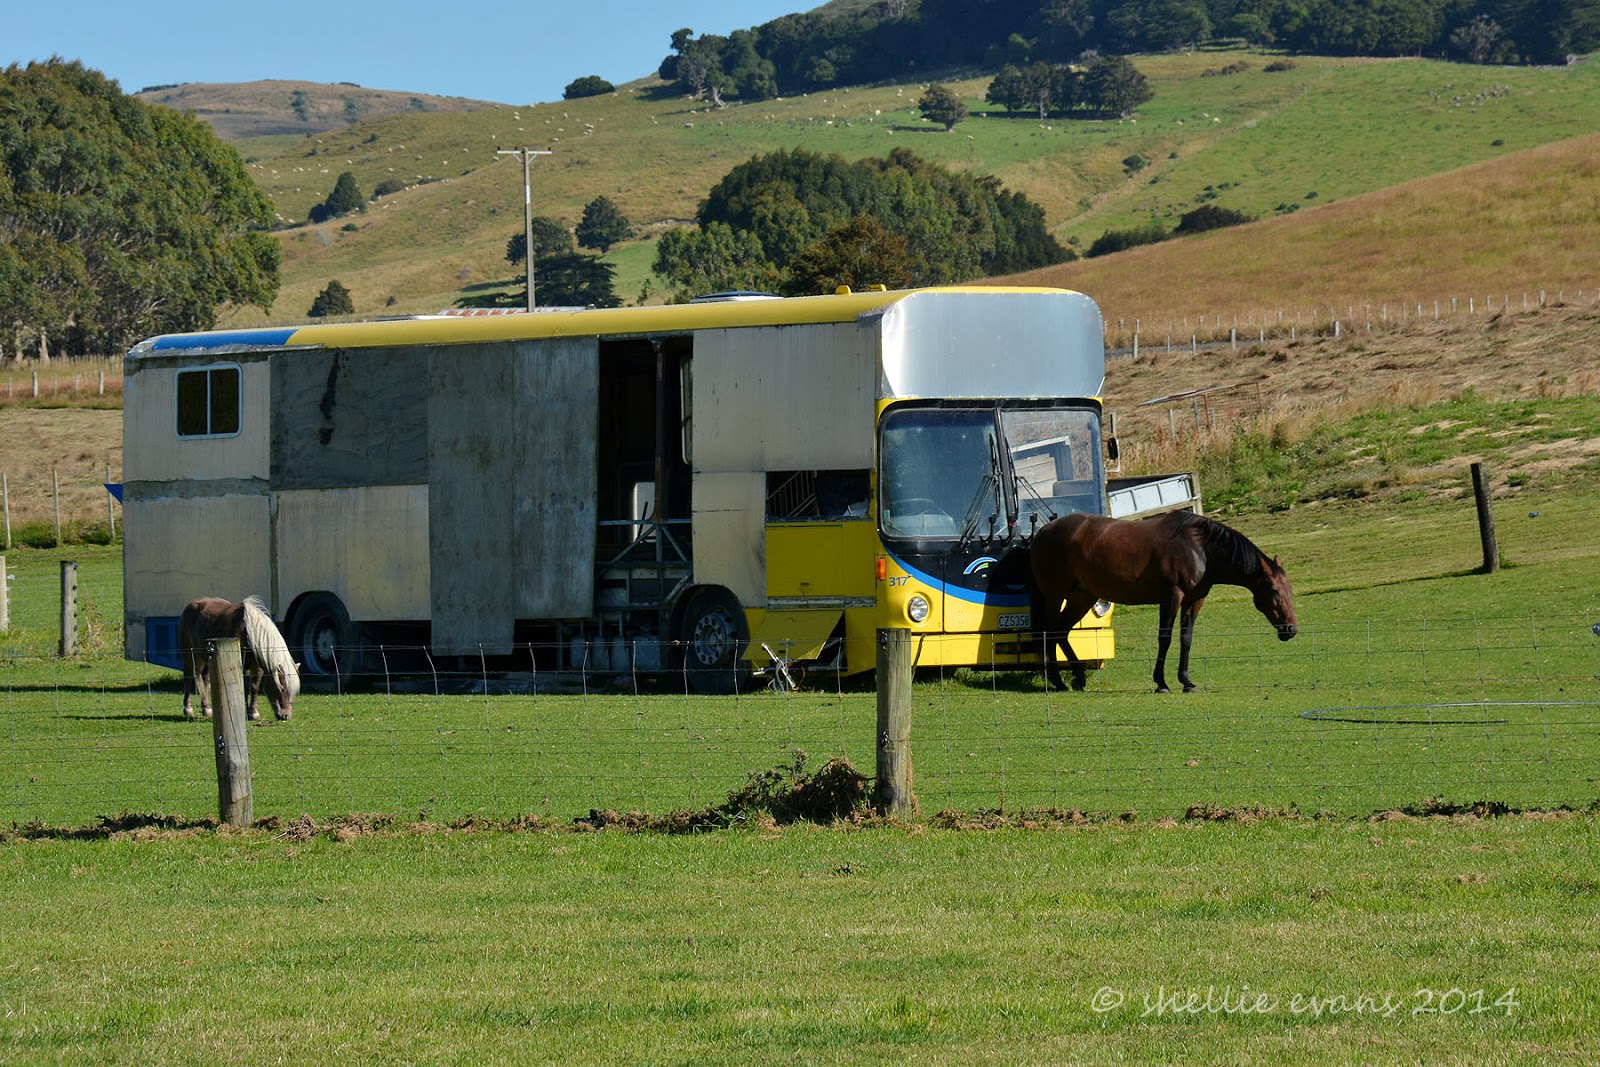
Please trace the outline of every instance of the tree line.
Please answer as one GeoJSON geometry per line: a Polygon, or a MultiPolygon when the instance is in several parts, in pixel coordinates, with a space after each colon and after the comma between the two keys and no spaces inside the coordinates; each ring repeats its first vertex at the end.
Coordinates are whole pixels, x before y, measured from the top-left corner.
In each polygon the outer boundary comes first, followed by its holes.
{"type": "Polygon", "coordinates": [[[0,70],[0,351],[7,356],[117,352],[149,334],[210,329],[224,304],[250,304],[270,309],[279,287],[280,245],[267,231],[272,208],[252,180],[241,157],[198,119],[124,95],[113,81],[77,62],[54,59],[0,70]]]}
{"type": "Polygon", "coordinates": [[[720,103],[731,97],[743,100],[910,77],[963,66],[993,70],[1036,63],[1073,64],[1087,53],[1109,55],[1169,51],[1226,39],[1302,53],[1375,56],[1420,55],[1478,63],[1545,64],[1563,63],[1569,54],[1600,50],[1600,5],[1591,0],[980,0],[883,0],[846,11],[833,6],[786,16],[723,36],[678,29],[657,73],[682,91],[720,103]]]}
{"type": "Polygon", "coordinates": [[[948,283],[985,275],[1011,273],[1067,260],[1073,255],[1050,236],[1042,209],[1021,194],[1005,190],[995,178],[954,172],[899,147],[886,158],[849,161],[838,155],[789,148],[753,158],[735,167],[713,187],[697,211],[697,227],[669,230],[661,237],[654,269],[682,298],[715,291],[751,290],[803,295],[878,283],[893,288],[948,283]]]}

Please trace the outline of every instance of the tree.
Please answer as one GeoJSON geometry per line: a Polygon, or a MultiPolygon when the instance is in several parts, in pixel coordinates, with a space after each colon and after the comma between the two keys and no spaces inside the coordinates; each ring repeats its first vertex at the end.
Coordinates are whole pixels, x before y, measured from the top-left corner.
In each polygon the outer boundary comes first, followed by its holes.
{"type": "Polygon", "coordinates": [[[616,307],[621,304],[614,291],[615,266],[593,257],[576,253],[568,253],[539,260],[536,265],[535,294],[539,305],[566,307],[616,307]]]}
{"type": "Polygon", "coordinates": [[[786,296],[834,292],[840,285],[862,290],[870,285],[882,284],[893,290],[913,285],[918,273],[918,265],[905,238],[889,232],[874,215],[859,215],[801,251],[791,266],[788,279],[782,288],[786,296]]]}
{"type": "Polygon", "coordinates": [[[919,99],[917,106],[924,119],[942,124],[947,132],[952,131],[955,124],[966,118],[968,113],[965,105],[950,88],[942,84],[933,84],[919,99]]]}
{"type": "Polygon", "coordinates": [[[575,229],[577,241],[580,247],[597,249],[602,255],[608,252],[611,245],[633,236],[633,229],[630,222],[620,211],[613,201],[602,195],[589,202],[585,207],[582,218],[575,229]]]}
{"type": "Polygon", "coordinates": [[[1139,106],[1152,98],[1153,93],[1145,76],[1124,56],[1102,56],[1092,62],[1084,73],[1081,86],[1082,97],[1085,104],[1125,118],[1133,114],[1139,106]]]}
{"type": "Polygon", "coordinates": [[[615,86],[605,79],[597,75],[588,75],[576,79],[567,85],[563,92],[563,98],[570,100],[607,94],[615,92],[615,86]]]}
{"type": "Polygon", "coordinates": [[[353,314],[355,310],[351,294],[338,280],[331,280],[328,284],[317,296],[307,313],[310,318],[353,314]]]}
{"type": "Polygon", "coordinates": [[[364,211],[367,202],[360,190],[352,173],[347,171],[340,174],[333,189],[325,200],[312,208],[309,214],[309,220],[314,223],[319,223],[340,217],[354,211],[364,211]]]}
{"type": "Polygon", "coordinates": [[[1249,214],[1207,203],[1182,215],[1178,224],[1173,231],[1174,235],[1184,235],[1198,233],[1247,223],[1253,221],[1249,214]]]}
{"type": "Polygon", "coordinates": [[[240,156],[197,119],[123,95],[115,83],[78,62],[54,59],[0,69],[0,323],[17,324],[58,351],[83,354],[117,352],[149,334],[210,329],[224,304],[251,304],[269,310],[279,287],[280,246],[267,232],[272,208],[253,183],[240,156]]]}
{"type": "MultiPolygon", "coordinates": [[[[532,224],[536,266],[551,257],[572,253],[574,248],[572,232],[560,220],[546,216],[533,216],[532,224]]],[[[526,257],[526,233],[524,229],[512,235],[507,244],[506,259],[513,264],[523,263],[526,257]]]]}
{"type": "Polygon", "coordinates": [[[777,270],[767,258],[758,240],[748,231],[736,231],[724,223],[713,222],[697,228],[677,227],[665,232],[658,243],[657,256],[651,270],[677,288],[676,297],[680,302],[715,292],[771,290],[777,279],[777,270]]]}

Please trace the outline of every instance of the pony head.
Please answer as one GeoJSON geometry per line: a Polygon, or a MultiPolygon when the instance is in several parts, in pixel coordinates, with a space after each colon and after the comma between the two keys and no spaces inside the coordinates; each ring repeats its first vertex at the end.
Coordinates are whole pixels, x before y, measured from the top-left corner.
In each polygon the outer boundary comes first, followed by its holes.
{"type": "Polygon", "coordinates": [[[1261,558],[1260,579],[1252,588],[1254,606],[1276,628],[1280,641],[1286,641],[1295,637],[1298,631],[1297,619],[1293,605],[1292,592],[1289,581],[1277,557],[1268,558],[1263,554],[1261,558]]]}
{"type": "Polygon", "coordinates": [[[294,697],[300,692],[300,681],[297,664],[286,658],[274,660],[272,665],[265,673],[264,684],[277,719],[286,721],[292,718],[294,697]]]}

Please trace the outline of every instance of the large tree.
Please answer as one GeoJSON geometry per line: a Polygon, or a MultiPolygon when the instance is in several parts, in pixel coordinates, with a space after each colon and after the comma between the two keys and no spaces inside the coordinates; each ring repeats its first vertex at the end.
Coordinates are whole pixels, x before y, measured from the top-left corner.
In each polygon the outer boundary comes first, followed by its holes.
{"type": "Polygon", "coordinates": [[[930,86],[918,101],[917,106],[924,119],[942,124],[947,132],[953,131],[953,126],[967,117],[968,112],[964,103],[947,85],[935,84],[930,86]]]}
{"type": "Polygon", "coordinates": [[[272,207],[253,183],[240,156],[197,119],[126,96],[113,81],[77,62],[58,59],[11,66],[0,72],[0,322],[47,338],[52,348],[79,353],[113,353],[152,333],[210,329],[224,304],[251,304],[270,309],[279,287],[280,247],[267,232],[272,207]]]}
{"type": "Polygon", "coordinates": [[[575,229],[578,244],[582,247],[595,249],[603,254],[609,251],[610,245],[633,236],[633,229],[630,222],[610,198],[602,195],[585,205],[582,218],[575,229]]]}

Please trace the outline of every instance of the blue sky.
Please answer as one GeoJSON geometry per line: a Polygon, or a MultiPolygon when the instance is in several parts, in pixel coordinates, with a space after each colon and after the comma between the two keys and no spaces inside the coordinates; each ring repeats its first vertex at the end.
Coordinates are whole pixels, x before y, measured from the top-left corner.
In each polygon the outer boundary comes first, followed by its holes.
{"type": "Polygon", "coordinates": [[[148,86],[182,82],[237,82],[274,79],[356,83],[367,88],[464,97],[514,104],[559,99],[564,86],[580,75],[597,74],[619,84],[652,72],[670,49],[670,34],[680,27],[721,34],[815,7],[821,0],[527,0],[511,4],[425,3],[417,0],[269,0],[0,0],[0,65],[47,59],[54,54],[78,60],[118,81],[126,93],[148,86]]]}

